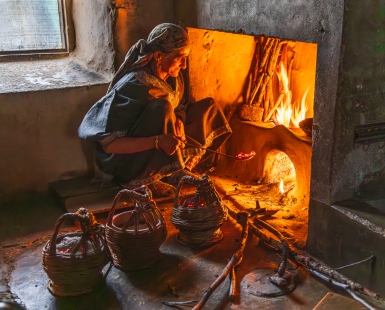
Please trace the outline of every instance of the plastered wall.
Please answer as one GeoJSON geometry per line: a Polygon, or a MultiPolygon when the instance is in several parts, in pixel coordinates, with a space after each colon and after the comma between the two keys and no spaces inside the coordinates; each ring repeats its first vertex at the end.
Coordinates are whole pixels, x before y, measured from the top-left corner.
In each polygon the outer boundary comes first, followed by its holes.
{"type": "MultiPolygon", "coordinates": [[[[77,135],[77,129],[83,117],[90,107],[105,94],[115,66],[119,66],[130,46],[141,38],[145,38],[155,25],[172,19],[172,7],[170,1],[146,0],[73,0],[68,2],[71,8],[76,37],[75,48],[70,57],[82,66],[82,70],[88,69],[92,76],[97,75],[102,76],[95,85],[91,80],[89,85],[74,87],[72,82],[70,88],[65,87],[55,78],[55,83],[60,85],[60,89],[52,89],[53,86],[37,88],[35,84],[30,87],[35,91],[23,92],[8,92],[0,94],[0,133],[1,137],[0,164],[0,203],[27,193],[47,194],[49,182],[61,179],[85,175],[92,169],[92,153],[88,145],[80,140],[77,135]]],[[[20,82],[25,82],[23,77],[20,82]]]]}
{"type": "Polygon", "coordinates": [[[73,55],[77,60],[81,62],[90,69],[109,75],[113,74],[114,70],[114,64],[115,54],[114,50],[113,27],[115,19],[115,10],[110,0],[71,0],[71,5],[72,19],[76,37],[73,55]]]}
{"type": "Polygon", "coordinates": [[[26,93],[18,93],[0,94],[0,129],[2,145],[0,152],[0,178],[1,200],[8,200],[27,192],[45,193],[48,189],[48,183],[62,178],[68,178],[86,174],[91,164],[87,162],[91,150],[77,137],[77,129],[83,116],[91,105],[99,99],[106,91],[106,85],[56,90],[49,90],[26,93]]]}
{"type": "Polygon", "coordinates": [[[114,6],[116,12],[116,16],[114,32],[116,57],[115,58],[115,67],[118,68],[123,61],[126,54],[130,47],[140,39],[146,39],[151,30],[158,24],[166,22],[173,22],[173,11],[172,0],[113,0],[114,6]]]}

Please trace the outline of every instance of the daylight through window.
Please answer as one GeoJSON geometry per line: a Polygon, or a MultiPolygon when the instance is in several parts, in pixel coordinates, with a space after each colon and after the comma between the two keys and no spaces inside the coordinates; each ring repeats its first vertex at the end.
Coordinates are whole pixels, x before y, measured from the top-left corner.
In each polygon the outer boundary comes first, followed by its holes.
{"type": "Polygon", "coordinates": [[[61,0],[0,0],[0,53],[11,52],[11,53],[44,51],[51,50],[57,51],[65,49],[65,39],[63,33],[61,0]]]}

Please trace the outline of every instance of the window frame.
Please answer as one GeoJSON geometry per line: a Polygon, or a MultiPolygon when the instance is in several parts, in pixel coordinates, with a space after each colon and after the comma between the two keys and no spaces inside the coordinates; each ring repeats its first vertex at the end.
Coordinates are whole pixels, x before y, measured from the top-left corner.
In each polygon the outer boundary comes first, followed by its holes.
{"type": "Polygon", "coordinates": [[[74,49],[75,43],[75,38],[73,22],[71,16],[72,0],[57,0],[58,2],[59,15],[60,27],[61,34],[63,47],[62,49],[54,49],[34,50],[12,51],[0,51],[0,60],[10,60],[22,58],[39,58],[43,56],[48,56],[51,58],[56,56],[60,57],[68,55],[74,49]]]}

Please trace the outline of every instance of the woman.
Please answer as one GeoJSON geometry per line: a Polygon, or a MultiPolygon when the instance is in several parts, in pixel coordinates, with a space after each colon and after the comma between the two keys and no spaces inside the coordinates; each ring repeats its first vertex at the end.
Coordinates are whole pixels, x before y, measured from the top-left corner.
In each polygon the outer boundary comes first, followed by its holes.
{"type": "Polygon", "coordinates": [[[185,104],[183,99],[184,85],[180,70],[185,68],[190,49],[187,32],[178,25],[166,23],[156,26],[151,32],[147,41],[139,40],[128,52],[124,61],[110,84],[107,94],[89,110],[79,128],[79,136],[84,139],[95,142],[97,163],[105,177],[113,176],[115,180],[127,188],[137,187],[144,184],[149,185],[155,197],[171,195],[175,188],[160,180],[168,176],[178,174],[179,176],[192,170],[198,162],[206,159],[210,154],[199,148],[185,148],[185,143],[216,150],[232,132],[221,110],[210,97],[197,102],[185,104]]]}

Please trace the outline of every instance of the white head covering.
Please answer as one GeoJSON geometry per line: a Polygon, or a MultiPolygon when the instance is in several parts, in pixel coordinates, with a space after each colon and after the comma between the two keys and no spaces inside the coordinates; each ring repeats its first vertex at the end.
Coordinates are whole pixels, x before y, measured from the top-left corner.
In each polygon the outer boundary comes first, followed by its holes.
{"type": "Polygon", "coordinates": [[[148,64],[152,59],[155,51],[160,51],[165,53],[174,51],[188,45],[188,33],[181,27],[171,23],[163,23],[154,28],[149,35],[147,41],[142,39],[132,46],[126,55],[125,59],[113,78],[110,84],[107,92],[109,92],[118,80],[123,77],[126,73],[142,67],[148,64]]]}

